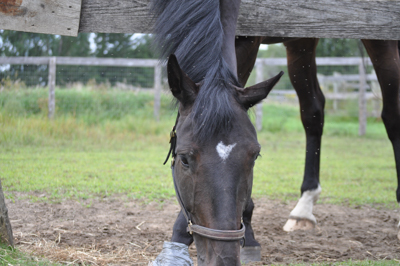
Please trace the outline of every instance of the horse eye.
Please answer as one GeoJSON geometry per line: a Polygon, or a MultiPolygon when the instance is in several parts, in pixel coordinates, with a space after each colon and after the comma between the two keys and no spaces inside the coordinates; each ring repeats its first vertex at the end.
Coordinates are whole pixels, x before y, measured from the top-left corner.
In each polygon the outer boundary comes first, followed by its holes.
{"type": "Polygon", "coordinates": [[[189,163],[187,159],[184,155],[180,155],[181,163],[184,167],[189,167],[189,163]]]}

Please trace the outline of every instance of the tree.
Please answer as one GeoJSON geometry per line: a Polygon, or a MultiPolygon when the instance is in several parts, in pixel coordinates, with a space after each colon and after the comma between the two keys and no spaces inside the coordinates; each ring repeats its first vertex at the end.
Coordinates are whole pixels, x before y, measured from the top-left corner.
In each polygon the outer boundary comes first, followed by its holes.
{"type": "MultiPolygon", "coordinates": [[[[106,33],[97,33],[94,38],[94,42],[97,47],[93,54],[97,57],[106,57],[129,58],[157,58],[151,48],[151,43],[153,39],[151,35],[114,34],[106,33]]],[[[154,74],[154,68],[125,68],[113,67],[113,70],[109,67],[97,67],[97,73],[95,77],[97,82],[109,82],[113,84],[124,81],[135,86],[144,87],[148,87],[149,81],[154,74]],[[114,74],[118,71],[118,75],[114,74]]]]}
{"type": "Polygon", "coordinates": [[[317,47],[316,52],[317,57],[356,57],[360,56],[359,40],[351,39],[332,39],[324,38],[320,39],[317,47]]]}
{"type": "MultiPolygon", "coordinates": [[[[323,38],[325,39],[320,39],[316,51],[316,57],[358,57],[362,55],[365,56],[366,54],[360,40],[350,39],[331,39],[323,38]]],[[[354,74],[358,73],[358,66],[318,66],[318,73],[326,75],[332,75],[333,72],[337,72],[349,74],[354,74]]]]}
{"type": "Polygon", "coordinates": [[[76,56],[83,57],[90,56],[91,54],[90,43],[89,39],[90,35],[89,33],[81,33],[76,37],[64,36],[60,36],[56,55],[59,56],[76,56]]]}
{"type": "MultiPolygon", "coordinates": [[[[79,34],[78,37],[71,37],[23,32],[17,31],[0,31],[0,39],[2,44],[0,48],[0,56],[89,56],[91,51],[90,52],[89,34],[79,34]]],[[[10,65],[9,69],[0,73],[0,78],[10,77],[13,79],[19,79],[24,82],[27,86],[46,85],[48,77],[48,70],[46,65],[10,65]],[[23,73],[30,73],[27,75],[23,73]]],[[[58,77],[59,81],[63,81],[63,75],[61,72],[58,77]]]]}
{"type": "MultiPolygon", "coordinates": [[[[137,34],[116,34],[100,33],[96,34],[90,33],[81,33],[76,37],[72,37],[21,32],[15,31],[4,31],[0,30],[0,56],[77,56],[81,57],[94,56],[98,57],[143,58],[156,58],[151,46],[153,38],[151,35],[137,34]]],[[[60,66],[57,72],[57,85],[65,85],[69,83],[78,82],[85,83],[91,79],[95,79],[99,83],[109,82],[114,85],[117,82],[126,82],[135,86],[146,87],[152,86],[154,69],[133,68],[72,66],[60,66]]],[[[47,86],[48,72],[47,65],[10,65],[8,69],[4,70],[0,73],[0,79],[8,77],[14,80],[19,79],[28,86],[47,86]]]]}

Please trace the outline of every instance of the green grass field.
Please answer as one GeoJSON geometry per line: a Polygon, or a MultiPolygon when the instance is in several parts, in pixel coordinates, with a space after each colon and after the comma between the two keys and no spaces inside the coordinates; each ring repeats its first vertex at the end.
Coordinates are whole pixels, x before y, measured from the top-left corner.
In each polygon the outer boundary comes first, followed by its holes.
{"type": "MultiPolygon", "coordinates": [[[[57,89],[56,94],[57,104],[55,120],[49,121],[46,116],[46,90],[28,90],[6,91],[0,94],[0,177],[6,197],[17,200],[17,192],[21,192],[32,200],[59,201],[64,198],[83,199],[108,195],[122,195],[147,201],[161,201],[175,197],[169,165],[162,165],[168,151],[169,132],[174,122],[176,113],[172,106],[170,97],[163,96],[160,122],[153,119],[153,96],[145,93],[135,95],[129,92],[85,90],[81,91],[57,89]]],[[[323,190],[319,202],[353,205],[367,204],[392,208],[396,207],[395,194],[397,183],[392,149],[381,121],[369,119],[366,136],[358,137],[357,117],[341,117],[332,115],[326,117],[321,158],[321,183],[323,190]]],[[[305,139],[297,107],[267,102],[264,106],[263,129],[258,136],[262,149],[262,157],[257,160],[254,178],[253,197],[268,197],[285,201],[298,199],[303,174],[305,150],[305,139]]],[[[394,265],[381,262],[350,262],[345,265],[394,265]]],[[[255,115],[250,111],[253,120],[255,115]]]]}
{"type": "MultiPolygon", "coordinates": [[[[46,197],[53,200],[64,198],[87,198],[104,195],[121,194],[149,200],[161,200],[173,197],[174,193],[169,166],[162,165],[168,150],[169,131],[174,122],[175,112],[171,105],[171,99],[166,96],[162,98],[161,118],[159,122],[153,120],[153,97],[145,92],[134,97],[132,93],[113,91],[91,91],[57,90],[57,117],[52,121],[47,120],[45,109],[37,107],[47,98],[44,90],[25,91],[0,93],[0,102],[3,108],[0,114],[0,177],[7,196],[12,197],[14,191],[45,193],[46,197]],[[15,102],[21,103],[18,107],[13,106],[15,102]]],[[[373,119],[368,120],[367,136],[357,137],[358,128],[357,117],[326,116],[321,158],[321,184],[323,189],[322,202],[355,204],[375,204],[395,207],[395,191],[396,186],[395,168],[391,145],[387,137],[382,123],[373,119]]],[[[258,136],[262,149],[262,156],[256,162],[253,194],[254,198],[265,196],[285,200],[294,200],[298,197],[303,173],[305,150],[305,139],[297,107],[277,104],[265,104],[263,129],[258,136]]]]}

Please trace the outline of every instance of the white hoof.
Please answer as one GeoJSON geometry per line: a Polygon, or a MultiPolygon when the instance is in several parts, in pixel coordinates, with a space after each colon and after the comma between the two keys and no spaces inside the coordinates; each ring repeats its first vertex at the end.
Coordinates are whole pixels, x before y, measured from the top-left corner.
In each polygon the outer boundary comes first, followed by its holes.
{"type": "Polygon", "coordinates": [[[291,212],[288,220],[283,228],[284,231],[289,232],[299,230],[309,230],[314,228],[317,221],[313,213],[313,208],[314,204],[317,200],[322,190],[320,184],[316,189],[312,190],[305,191],[302,195],[295,207],[291,212]]]}
{"type": "Polygon", "coordinates": [[[289,218],[283,228],[284,231],[289,232],[300,230],[311,230],[315,228],[315,223],[307,219],[299,219],[289,218]]]}

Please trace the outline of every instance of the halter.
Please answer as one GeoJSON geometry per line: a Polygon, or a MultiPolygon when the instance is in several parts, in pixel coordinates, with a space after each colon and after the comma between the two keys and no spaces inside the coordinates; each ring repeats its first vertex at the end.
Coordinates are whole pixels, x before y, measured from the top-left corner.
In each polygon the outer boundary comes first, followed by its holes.
{"type": "Polygon", "coordinates": [[[192,235],[194,233],[210,239],[224,241],[234,241],[243,240],[242,246],[244,246],[245,240],[245,226],[242,220],[241,225],[241,229],[237,230],[221,230],[213,229],[205,227],[198,225],[194,225],[191,220],[190,214],[185,207],[176,184],[176,180],[174,172],[174,167],[176,154],[175,149],[177,141],[176,128],[180,114],[178,112],[175,124],[170,134],[170,148],[166,159],[164,165],[166,164],[170,156],[172,156],[171,166],[174,186],[177,198],[187,222],[188,225],[186,229],[187,232],[192,235]]]}

